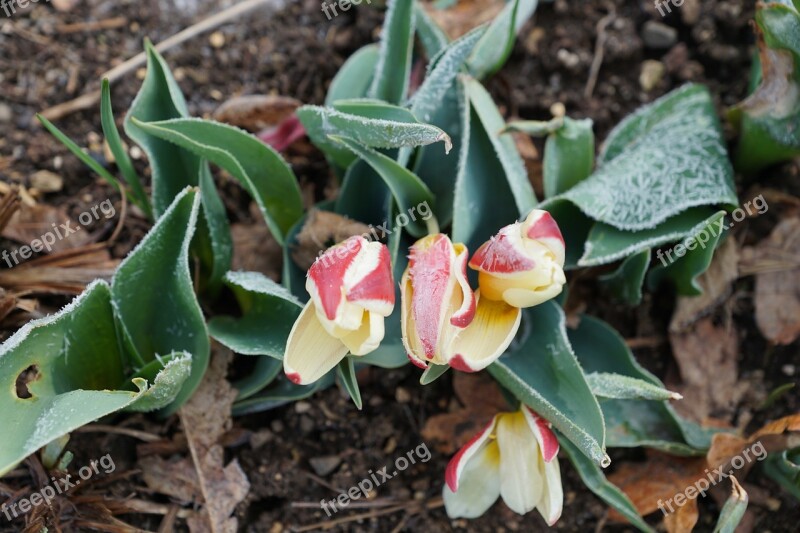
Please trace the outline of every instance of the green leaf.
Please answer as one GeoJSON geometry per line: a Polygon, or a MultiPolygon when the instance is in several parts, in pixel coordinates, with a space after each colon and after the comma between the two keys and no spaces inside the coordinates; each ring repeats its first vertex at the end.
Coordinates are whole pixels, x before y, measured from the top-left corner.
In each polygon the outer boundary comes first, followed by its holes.
{"type": "Polygon", "coordinates": [[[379,58],[379,49],[377,45],[371,44],[361,48],[349,57],[338,71],[331,83],[325,101],[326,106],[330,106],[338,100],[364,97],[368,93],[379,58]]]}
{"type": "Polygon", "coordinates": [[[79,146],[42,115],[36,114],[37,118],[48,131],[74,155],[89,168],[107,181],[117,192],[122,192],[123,188],[118,179],[109,172],[88,154],[82,150],[79,146]]]}
{"type": "Polygon", "coordinates": [[[598,277],[598,282],[617,299],[630,306],[638,305],[642,298],[642,288],[647,270],[651,259],[651,250],[647,249],[627,257],[615,271],[598,277]]]}
{"type": "Polygon", "coordinates": [[[259,357],[256,362],[255,367],[244,377],[232,383],[233,387],[238,390],[237,401],[241,401],[251,397],[256,394],[275,381],[280,374],[283,368],[282,361],[271,357],[259,357]]]}
{"type": "Polygon", "coordinates": [[[367,224],[387,226],[391,223],[388,211],[391,192],[387,185],[377,172],[364,159],[356,159],[346,170],[339,194],[335,202],[334,212],[367,224]]]}
{"type": "Polygon", "coordinates": [[[375,70],[375,74],[369,92],[369,97],[380,99],[393,104],[400,104],[405,100],[410,77],[412,59],[414,26],[414,2],[407,0],[388,0],[388,9],[385,16],[378,60],[375,70]]]}
{"type": "Polygon", "coordinates": [[[329,138],[336,136],[344,136],[352,139],[364,146],[378,148],[415,147],[444,141],[444,154],[451,150],[451,141],[448,135],[437,127],[419,122],[409,110],[388,104],[371,101],[338,101],[335,106],[340,110],[315,106],[302,106],[296,113],[312,141],[338,164],[346,169],[355,158],[351,155],[343,155],[342,147],[329,138]]]}
{"type": "Polygon", "coordinates": [[[596,372],[587,374],[586,378],[594,394],[599,397],[618,399],[660,400],[681,399],[682,396],[644,380],[614,373],[596,372]]]}
{"type": "Polygon", "coordinates": [[[413,2],[415,11],[416,30],[422,44],[429,59],[434,58],[442,49],[446,47],[449,41],[448,37],[433,19],[428,14],[424,7],[418,2],[413,2]]]}
{"type": "Polygon", "coordinates": [[[705,207],[691,208],[664,221],[654,228],[645,230],[631,231],[622,230],[600,222],[594,224],[586,240],[583,255],[578,262],[578,266],[593,266],[610,263],[636,254],[648,249],[681,239],[690,234],[700,225],[705,223],[713,211],[705,207]]]}
{"type": "Polygon", "coordinates": [[[198,232],[197,237],[204,242],[207,235],[207,247],[210,252],[210,257],[204,259],[205,266],[209,270],[207,283],[209,291],[214,295],[218,292],[223,277],[231,266],[233,250],[233,243],[226,211],[218,192],[208,165],[204,160],[200,167],[199,186],[201,199],[202,215],[199,222],[204,231],[198,232]]]}
{"type": "Polygon", "coordinates": [[[334,372],[330,372],[313,384],[306,386],[296,385],[282,378],[260,393],[235,403],[232,410],[233,416],[238,416],[271,410],[309,397],[318,392],[334,384],[334,372]]]}
{"type": "Polygon", "coordinates": [[[119,169],[132,192],[132,200],[152,221],[154,217],[151,205],[140,179],[134,168],[130,157],[124,148],[114,120],[110,92],[110,87],[108,79],[103,79],[101,86],[101,122],[104,136],[119,169]]]}
{"type": "Polygon", "coordinates": [[[445,373],[450,368],[449,365],[443,365],[429,364],[428,368],[424,370],[420,378],[420,385],[427,385],[433,382],[445,373]]]}
{"type": "Polygon", "coordinates": [[[564,126],[548,136],[545,145],[543,164],[543,181],[545,197],[552,197],[567,191],[588,177],[592,172],[594,165],[595,140],[590,119],[574,120],[564,116],[564,126]]]}
{"type": "Polygon", "coordinates": [[[164,213],[178,194],[187,186],[196,186],[199,174],[200,158],[194,154],[162,139],[153,136],[139,126],[134,119],[143,122],[152,122],[187,117],[188,113],[185,100],[165,61],[147,39],[144,45],[147,57],[147,72],[141,87],[128,112],[124,121],[124,129],[128,136],[139,145],[147,155],[152,171],[152,204],[155,215],[159,217],[164,213]]]}
{"type": "Polygon", "coordinates": [[[136,391],[118,390],[126,386],[123,371],[124,359],[118,348],[109,287],[105,282],[96,281],[61,311],[53,315],[29,322],[0,346],[0,378],[3,392],[0,396],[0,409],[4,414],[4,423],[14,430],[6,434],[0,447],[0,476],[11,470],[18,463],[41,447],[86,424],[121,409],[134,407],[137,401],[149,403],[151,408],[153,399],[164,400],[164,396],[174,395],[187,376],[180,367],[165,368],[158,376],[152,388],[141,378],[133,379],[136,391]],[[18,378],[29,369],[36,369],[27,383],[28,398],[26,394],[17,395],[18,378]],[[165,386],[169,389],[163,394],[158,390],[165,386]]]}
{"type": "Polygon", "coordinates": [[[537,207],[551,213],[558,225],[564,239],[566,248],[565,259],[565,269],[576,269],[579,265],[579,261],[584,253],[584,245],[588,238],[590,231],[596,223],[588,217],[575,205],[569,201],[558,198],[554,198],[543,202],[537,207]]]}
{"type": "Polygon", "coordinates": [[[272,234],[279,243],[283,243],[287,231],[301,217],[303,209],[298,183],[290,167],[278,153],[254,136],[238,128],[212,121],[190,118],[144,123],[132,117],[131,122],[151,136],[174,143],[223,168],[235,177],[255,200],[272,234]]]}
{"type": "Polygon", "coordinates": [[[469,69],[473,76],[479,79],[486,78],[500,69],[508,58],[512,50],[517,33],[538,7],[538,0],[511,0],[491,23],[486,33],[478,43],[468,62],[469,69]]]}
{"type": "Polygon", "coordinates": [[[611,462],[605,450],[605,427],[600,407],[589,386],[567,338],[564,310],[550,300],[536,307],[523,310],[523,327],[522,340],[505,355],[488,367],[488,372],[517,398],[549,421],[593,461],[604,467],[611,462]]]}
{"type": "MultiPolygon", "coordinates": [[[[346,147],[370,165],[385,182],[402,212],[410,213],[425,202],[430,206],[434,205],[433,196],[427,186],[414,174],[390,158],[370,148],[362,146],[353,140],[345,137],[329,136],[335,141],[346,147]]],[[[406,230],[413,235],[418,237],[427,234],[427,228],[425,222],[420,218],[416,220],[410,220],[406,230]]]]}
{"type": "Polygon", "coordinates": [[[352,357],[345,357],[337,366],[337,373],[345,389],[358,409],[361,410],[363,405],[352,357]]]}
{"type": "Polygon", "coordinates": [[[689,237],[661,256],[661,249],[657,254],[662,263],[652,269],[648,275],[648,284],[652,290],[665,280],[669,279],[675,286],[679,294],[687,296],[694,296],[702,294],[702,289],[696,279],[707,270],[711,262],[714,250],[722,235],[721,225],[726,211],[719,211],[702,223],[691,232],[689,237]],[[677,258],[670,264],[664,257],[672,259],[672,252],[677,258]]]}
{"type": "MultiPolygon", "coordinates": [[[[677,455],[700,455],[708,449],[713,433],[679,417],[667,403],[655,401],[605,399],[600,403],[605,419],[608,447],[631,447],[648,446],[677,455]]],[[[578,328],[568,330],[569,339],[585,372],[592,373],[614,373],[646,382],[663,389],[663,383],[637,363],[622,337],[604,321],[582,314],[578,328]]]]}
{"type": "Polygon", "coordinates": [[[233,292],[239,305],[241,316],[237,317],[223,315],[214,317],[208,324],[210,336],[235,352],[248,355],[265,356],[282,360],[289,334],[302,309],[302,304],[285,288],[260,273],[254,272],[228,272],[225,277],[225,283],[233,292]]]}
{"type": "Polygon", "coordinates": [[[773,453],[768,455],[762,464],[764,474],[777,483],[785,490],[789,492],[794,498],[800,500],[800,448],[796,448],[792,450],[785,450],[779,453],[773,453]]]}
{"type": "Polygon", "coordinates": [[[628,116],[610,133],[599,159],[599,167],[591,176],[560,196],[573,202],[591,218],[623,230],[634,231],[654,228],[664,221],[692,207],[722,204],[736,204],[737,200],[733,183],[733,175],[720,125],[710,96],[706,87],[690,84],[672,92],[628,116]]]}
{"type": "Polygon", "coordinates": [[[735,477],[731,476],[733,487],[732,492],[722,509],[713,533],[734,533],[741,521],[747,508],[749,498],[747,493],[739,484],[735,477]]]}
{"type": "Polygon", "coordinates": [[[630,523],[641,531],[649,533],[654,531],[643,519],[626,494],[608,480],[596,463],[588,459],[577,447],[561,435],[559,441],[561,448],[567,455],[586,486],[598,497],[625,517],[630,523]]]}
{"type": "Polygon", "coordinates": [[[205,321],[194,291],[189,266],[189,247],[196,224],[200,202],[199,193],[187,189],[177,195],[173,203],[139,244],[119,266],[111,284],[112,301],[118,320],[118,325],[126,342],[126,349],[133,352],[129,356],[132,361],[140,360],[145,363],[176,352],[185,352],[192,355],[191,375],[176,398],[166,410],[167,414],[174,412],[189,398],[199,384],[207,367],[210,349],[205,321]]]}

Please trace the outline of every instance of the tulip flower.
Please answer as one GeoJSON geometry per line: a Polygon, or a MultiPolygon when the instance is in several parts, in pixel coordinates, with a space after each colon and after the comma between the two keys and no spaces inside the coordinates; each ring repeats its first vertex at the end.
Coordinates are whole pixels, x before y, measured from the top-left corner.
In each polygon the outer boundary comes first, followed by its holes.
{"type": "Polygon", "coordinates": [[[364,355],[376,349],[384,336],[384,318],[391,314],[395,304],[395,293],[389,252],[386,246],[377,242],[370,242],[360,236],[354,236],[329,249],[315,261],[308,272],[306,288],[311,297],[296,321],[288,337],[284,360],[284,371],[291,381],[298,384],[309,384],[319,379],[338,364],[349,352],[355,356],[364,355]]]}
{"type": "Polygon", "coordinates": [[[503,301],[515,307],[523,308],[538,305],[558,295],[566,281],[563,269],[565,258],[565,244],[561,233],[556,222],[548,212],[540,210],[533,210],[523,223],[518,222],[504,227],[489,241],[483,244],[475,253],[469,263],[470,268],[478,271],[480,291],[487,299],[503,301]]]}
{"type": "Polygon", "coordinates": [[[446,485],[443,490],[443,497],[446,510],[450,517],[476,518],[486,512],[500,496],[509,508],[519,514],[524,514],[536,508],[551,527],[561,515],[563,498],[559,464],[557,457],[559,445],[549,423],[524,406],[521,410],[513,413],[500,413],[453,457],[446,470],[446,485]]]}
{"type": "Polygon", "coordinates": [[[520,311],[504,303],[482,298],[480,293],[473,292],[466,277],[468,250],[463,244],[453,244],[445,234],[433,234],[419,240],[411,248],[408,267],[401,280],[401,292],[402,308],[401,319],[403,342],[412,363],[424,369],[428,363],[443,365],[447,364],[459,370],[475,372],[487,366],[503,353],[513,339],[520,322],[520,311]]]}

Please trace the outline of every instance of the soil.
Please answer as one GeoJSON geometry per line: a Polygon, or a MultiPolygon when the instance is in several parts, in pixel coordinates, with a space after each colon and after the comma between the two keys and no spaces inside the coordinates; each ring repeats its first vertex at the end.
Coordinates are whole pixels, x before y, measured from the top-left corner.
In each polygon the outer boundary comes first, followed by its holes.
{"type": "MultiPolygon", "coordinates": [[[[308,400],[267,412],[239,417],[230,435],[226,459],[238,458],[251,483],[251,492],[236,512],[242,531],[273,533],[362,514],[366,517],[333,526],[332,531],[539,531],[547,528],[536,512],[520,517],[499,503],[477,521],[449,520],[438,501],[449,455],[430,442],[430,461],[419,461],[378,488],[376,502],[405,502],[405,509],[381,515],[381,506],[345,509],[329,517],[318,505],[424,443],[419,433],[428,417],[457,408],[449,375],[424,388],[418,385],[418,370],[408,367],[362,375],[363,412],[358,412],[343,392],[333,387],[308,400]],[[316,475],[311,464],[337,464],[331,473],[316,475]]],[[[745,97],[754,41],[750,24],[755,3],[747,0],[689,2],[663,19],[649,1],[597,0],[574,2],[562,0],[543,4],[523,30],[508,65],[487,84],[508,116],[549,120],[553,104],[563,104],[571,118],[593,118],[598,142],[627,113],[690,80],[707,84],[720,111],[745,97]],[[611,12],[605,31],[605,52],[592,95],[585,95],[588,73],[593,60],[598,24],[611,12]],[[659,49],[644,45],[647,21],[663,22],[677,31],[675,43],[659,49]],[[645,60],[660,60],[667,70],[650,91],[643,90],[638,79],[645,60]]],[[[0,105],[7,108],[0,115],[0,176],[4,182],[29,186],[32,173],[46,168],[64,177],[64,189],[41,200],[77,213],[105,198],[119,198],[32,120],[34,113],[98,87],[100,73],[140,51],[144,36],[157,43],[230,2],[211,0],[124,2],[89,0],[61,13],[43,2],[0,22],[0,105]],[[115,29],[64,34],[59,25],[123,16],[125,24],[115,29]]],[[[194,116],[208,116],[220,104],[234,95],[277,93],[320,105],[333,75],[349,54],[378,37],[384,11],[365,3],[328,21],[316,0],[293,1],[274,14],[256,13],[219,29],[226,42],[216,48],[205,34],[165,53],[194,116]]],[[[759,333],[753,320],[752,278],[742,278],[734,288],[739,297],[731,315],[741,340],[740,377],[768,392],[795,378],[786,375],[786,365],[799,363],[798,343],[782,348],[770,347],[759,333]]],[[[96,484],[110,496],[170,503],[147,489],[135,466],[142,450],[131,437],[76,432],[71,443],[76,465],[87,464],[101,450],[113,456],[117,467],[114,477],[96,484]]],[[[590,280],[579,283],[588,312],[611,322],[626,338],[664,336],[675,299],[668,289],[647,295],[641,307],[630,309],[607,302],[590,280]]],[[[607,522],[607,507],[585,488],[567,460],[561,459],[565,493],[564,515],[555,528],[565,531],[628,531],[631,527],[607,522]]],[[[749,479],[781,501],[779,514],[753,503],[756,531],[794,531],[800,521],[800,506],[767,479],[749,479]]],[[[57,120],[58,126],[103,163],[98,105],[57,120]]],[[[757,428],[766,421],[800,411],[797,394],[787,394],[765,413],[751,400],[743,400],[730,424],[757,428]]],[[[674,378],[677,369],[666,340],[635,350],[638,360],[660,377],[674,378]]],[[[327,182],[327,170],[320,154],[289,156],[304,187],[327,182]]],[[[788,164],[761,175],[759,183],[800,197],[799,165],[788,164]]],[[[138,415],[117,418],[114,423],[170,438],[178,432],[177,423],[138,415]]],[[[112,86],[113,104],[119,121],[138,90],[142,69],[112,86]]],[[[147,230],[146,222],[134,214],[129,217],[112,255],[122,258],[147,230]]],[[[243,192],[229,183],[222,191],[233,222],[254,223],[243,192]]],[[[780,216],[772,210],[736,237],[746,243],[757,242],[771,231],[780,216]]],[[[157,531],[162,517],[140,514],[119,517],[144,530],[157,531]]],[[[697,531],[711,531],[719,508],[705,498],[697,531]]],[[[59,296],[40,299],[40,313],[54,311],[67,300],[59,296]]],[[[611,450],[612,460],[640,460],[642,452],[611,450]]],[[[31,481],[24,476],[5,481],[21,488],[31,481]]],[[[7,321],[1,333],[3,340],[14,331],[7,321]]],[[[8,526],[0,519],[0,531],[17,530],[18,525],[8,526]]],[[[319,199],[326,193],[316,186],[311,195],[319,199]]],[[[657,525],[661,516],[650,515],[649,522],[657,525]]],[[[0,239],[3,248],[15,246],[0,239]]]]}

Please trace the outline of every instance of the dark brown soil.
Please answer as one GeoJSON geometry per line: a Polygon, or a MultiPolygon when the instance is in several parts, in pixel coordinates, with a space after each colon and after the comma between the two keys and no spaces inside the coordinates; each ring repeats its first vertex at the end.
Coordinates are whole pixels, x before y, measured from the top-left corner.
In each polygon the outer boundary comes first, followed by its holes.
{"type": "MultiPolygon", "coordinates": [[[[750,0],[686,2],[703,6],[696,20],[685,20],[679,7],[663,20],[649,1],[558,1],[541,5],[535,19],[526,26],[506,68],[489,82],[490,89],[509,116],[547,120],[552,104],[563,103],[569,116],[593,118],[599,141],[624,115],[689,80],[708,84],[720,110],[745,96],[753,39],[749,24],[754,6],[750,0]],[[612,6],[604,57],[592,96],[584,95],[599,23],[612,6]],[[646,48],[641,35],[647,20],[663,22],[677,30],[677,43],[663,49],[646,48]],[[649,58],[664,61],[668,70],[650,93],[639,87],[641,63],[649,58]]],[[[347,509],[328,518],[318,505],[422,444],[421,429],[428,417],[455,408],[450,375],[425,388],[418,386],[418,370],[410,367],[363,376],[364,410],[358,413],[344,393],[332,388],[303,403],[237,419],[227,457],[239,459],[252,485],[251,493],[237,511],[243,531],[274,532],[370,512],[373,516],[335,526],[334,531],[539,531],[547,528],[536,512],[520,518],[500,503],[478,521],[449,520],[440,506],[415,513],[399,511],[380,516],[381,507],[347,509]],[[315,476],[310,460],[338,456],[341,462],[329,475],[315,476]]],[[[122,2],[90,0],[63,14],[43,2],[10,19],[0,19],[0,103],[11,108],[10,121],[0,124],[0,177],[6,182],[28,185],[31,173],[44,168],[64,176],[64,190],[43,200],[78,211],[93,198],[117,197],[42,129],[32,125],[33,114],[98,86],[100,73],[140,51],[143,37],[159,42],[226,3],[213,0],[122,2]],[[117,29],[61,35],[57,25],[124,16],[127,24],[117,29]]],[[[329,80],[349,54],[378,37],[383,12],[365,4],[328,21],[316,0],[300,0],[271,16],[258,13],[221,28],[226,45],[215,49],[205,34],[165,54],[195,116],[207,115],[233,95],[277,93],[312,103],[322,103],[329,80]]],[[[781,368],[800,363],[797,344],[779,349],[769,347],[753,324],[752,279],[746,278],[736,284],[742,300],[732,315],[742,340],[741,378],[757,380],[766,392],[790,380],[781,368]]],[[[675,302],[669,290],[646,296],[642,306],[632,310],[610,304],[587,283],[588,311],[611,322],[626,337],[659,336],[664,334],[675,302]]],[[[440,496],[447,456],[430,443],[431,460],[414,465],[379,487],[377,499],[401,502],[431,501],[440,496]]],[[[566,531],[627,530],[631,528],[606,523],[606,506],[587,490],[564,457],[565,511],[556,528],[566,531]]],[[[136,468],[137,450],[131,438],[77,433],[71,443],[76,465],[86,464],[100,449],[114,456],[118,473],[136,468]]],[[[779,514],[754,504],[757,531],[795,531],[800,518],[800,507],[768,480],[754,480],[782,503],[779,514]]],[[[99,112],[96,107],[58,120],[58,126],[80,144],[94,147],[92,155],[102,161],[99,112]]],[[[636,349],[637,358],[661,377],[675,375],[668,342],[652,348],[636,349]]],[[[106,486],[109,495],[169,503],[148,491],[136,472],[106,486]]],[[[753,415],[750,428],[800,409],[797,394],[782,397],[767,414],[746,403],[738,408],[753,415]]],[[[762,177],[764,184],[799,195],[798,165],[787,165],[762,177]]],[[[138,89],[141,71],[112,86],[113,104],[119,119],[138,89]]],[[[303,183],[325,182],[325,165],[319,157],[292,161],[303,183]]],[[[244,193],[228,185],[224,192],[232,220],[251,221],[244,193]]],[[[124,418],[124,424],[167,436],[176,433],[176,424],[138,416],[124,418]]],[[[115,253],[120,257],[147,231],[144,221],[130,217],[115,253]]],[[[769,233],[779,214],[771,212],[746,231],[752,243],[769,233]]],[[[711,531],[718,511],[713,501],[703,501],[697,531],[711,531]]],[[[157,531],[161,517],[130,515],[121,518],[146,530],[157,531]]],[[[612,451],[612,460],[642,458],[639,452],[612,451]]],[[[45,311],[64,303],[61,298],[44,299],[45,311]]],[[[7,527],[0,518],[0,531],[17,530],[18,525],[7,527]]]]}

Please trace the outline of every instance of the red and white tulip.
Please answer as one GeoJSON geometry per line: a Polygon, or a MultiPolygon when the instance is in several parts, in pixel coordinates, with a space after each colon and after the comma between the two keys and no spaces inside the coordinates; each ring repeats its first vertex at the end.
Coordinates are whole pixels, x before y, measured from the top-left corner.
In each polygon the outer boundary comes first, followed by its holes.
{"type": "Polygon", "coordinates": [[[523,308],[538,305],[558,295],[567,281],[563,270],[565,258],[565,243],[558,225],[547,211],[533,210],[525,220],[504,227],[489,241],[483,244],[475,253],[469,263],[470,268],[478,271],[480,291],[486,298],[497,301],[501,300],[515,307],[523,308]]]}
{"type": "Polygon", "coordinates": [[[468,249],[461,243],[453,244],[445,234],[433,234],[419,240],[411,248],[408,267],[401,280],[402,313],[401,318],[403,341],[411,361],[420,368],[426,368],[428,364],[449,365],[459,370],[474,372],[485,368],[501,355],[512,341],[520,322],[520,310],[504,303],[483,298],[480,292],[473,292],[466,277],[468,249]]]}
{"type": "Polygon", "coordinates": [[[523,514],[536,508],[549,525],[553,525],[561,515],[563,504],[563,494],[558,457],[559,444],[550,424],[523,405],[522,410],[512,413],[500,413],[453,457],[446,470],[446,485],[443,490],[443,497],[446,510],[450,517],[476,518],[487,511],[499,497],[516,513],[523,514]]]}
{"type": "Polygon", "coordinates": [[[329,249],[315,261],[308,272],[306,288],[311,297],[295,323],[288,338],[284,361],[284,371],[290,380],[298,384],[311,384],[333,368],[349,353],[357,356],[364,355],[376,349],[384,337],[384,318],[391,314],[395,304],[395,291],[389,252],[386,246],[377,242],[370,242],[360,236],[354,236],[329,249]]]}

